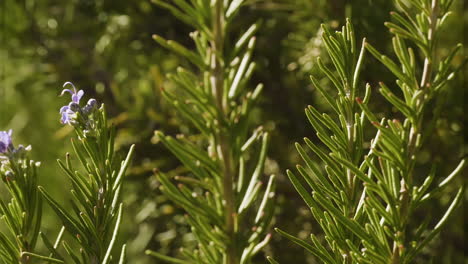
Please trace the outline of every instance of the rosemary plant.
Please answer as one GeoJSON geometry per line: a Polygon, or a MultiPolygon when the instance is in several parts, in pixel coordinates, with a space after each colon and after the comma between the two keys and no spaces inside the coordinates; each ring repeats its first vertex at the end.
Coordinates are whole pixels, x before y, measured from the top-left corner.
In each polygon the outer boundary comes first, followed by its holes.
{"type": "MultiPolygon", "coordinates": [[[[42,200],[37,189],[37,180],[38,182],[37,169],[41,164],[30,159],[28,153],[31,149],[31,146],[25,147],[22,145],[15,147],[12,142],[12,130],[7,131],[0,131],[0,176],[11,197],[11,201],[7,204],[0,198],[0,214],[2,219],[11,235],[0,232],[0,260],[4,263],[32,263],[31,256],[37,256],[33,253],[35,250],[41,225],[42,213],[42,200]]],[[[56,259],[47,258],[52,264],[56,259]]]]}
{"type": "Polygon", "coordinates": [[[251,258],[264,247],[271,237],[268,231],[273,212],[273,202],[274,176],[270,176],[267,184],[261,184],[268,143],[268,134],[260,127],[251,132],[249,118],[262,89],[261,83],[251,92],[246,87],[256,65],[251,59],[258,24],[254,24],[237,37],[230,34],[236,15],[245,1],[202,0],[198,1],[155,1],[155,3],[169,10],[182,21],[194,27],[196,31],[190,34],[195,43],[196,50],[192,51],[175,42],[155,35],[154,39],[161,45],[181,55],[191,63],[194,69],[178,68],[176,73],[167,76],[177,87],[177,95],[165,88],[163,94],[181,115],[187,119],[201,134],[191,137],[181,136],[175,139],[158,131],[156,133],[160,140],[183,164],[190,171],[185,175],[169,176],[159,171],[155,172],[162,185],[161,190],[171,199],[187,211],[187,220],[198,243],[197,248],[193,251],[181,249],[182,260],[148,250],[147,253],[170,263],[201,263],[226,264],[251,263],[251,258]],[[200,138],[195,143],[191,138],[200,138]]]}
{"type": "MultiPolygon", "coordinates": [[[[322,39],[337,73],[326,67],[318,58],[318,65],[337,90],[337,99],[325,90],[317,79],[312,77],[313,84],[321,93],[333,111],[333,116],[322,114],[312,107],[306,108],[306,114],[324,147],[317,145],[308,139],[304,139],[307,149],[315,153],[323,165],[323,170],[319,162],[315,161],[299,143],[295,145],[307,167],[298,165],[297,169],[304,181],[297,177],[295,173],[288,171],[288,175],[295,188],[308,205],[325,235],[325,242],[311,234],[312,245],[277,228],[278,232],[303,247],[324,263],[359,263],[386,264],[411,263],[421,250],[436,236],[460,202],[465,187],[460,187],[447,209],[435,226],[429,228],[428,221],[416,222],[415,211],[445,188],[462,170],[466,162],[463,158],[453,171],[434,186],[437,172],[434,164],[426,176],[421,174],[425,167],[417,163],[418,155],[432,132],[442,108],[440,97],[446,84],[457,72],[451,69],[452,60],[462,46],[458,44],[446,58],[440,59],[434,56],[439,32],[449,14],[451,0],[419,0],[396,1],[399,12],[391,12],[393,22],[385,23],[393,35],[393,47],[398,63],[379,52],[364,40],[359,56],[356,47],[351,25],[349,21],[341,32],[331,33],[324,26],[322,39]],[[378,118],[369,106],[371,88],[368,84],[364,92],[360,88],[359,73],[366,49],[394,74],[396,81],[396,88],[380,83],[380,93],[399,113],[403,120],[396,118],[378,118]],[[371,140],[370,149],[364,153],[364,138],[363,127],[367,124],[369,120],[376,132],[371,140]],[[401,91],[396,93],[392,91],[397,88],[401,91]],[[420,63],[418,57],[424,58],[420,63]]],[[[270,257],[270,263],[278,263],[270,257]]]]}
{"type": "Polygon", "coordinates": [[[71,85],[73,89],[64,89],[62,95],[66,92],[71,93],[72,99],[69,105],[63,107],[60,111],[62,116],[61,123],[73,126],[77,138],[71,141],[77,158],[82,165],[82,169],[78,169],[72,164],[70,154],[66,155],[65,161],[58,160],[59,165],[72,182],[72,193],[71,205],[73,210],[69,212],[62,207],[43,187],[38,187],[45,199],[60,218],[64,226],[56,239],[55,243],[50,242],[45,235],[42,235],[44,243],[51,252],[51,256],[62,260],[66,260],[59,252],[58,247],[61,242],[70,259],[67,263],[85,264],[110,263],[125,263],[125,245],[120,249],[120,257],[113,259],[112,255],[121,222],[122,210],[122,204],[120,200],[122,181],[133,154],[133,145],[130,149],[124,161],[120,161],[114,150],[115,127],[108,125],[104,104],[98,109],[96,100],[91,98],[85,106],[80,106],[80,100],[84,93],[82,90],[77,91],[71,82],[64,85],[71,85]],[[69,233],[74,240],[74,244],[65,241],[64,232],[69,233]],[[77,250],[73,245],[75,244],[80,245],[77,250]]]}

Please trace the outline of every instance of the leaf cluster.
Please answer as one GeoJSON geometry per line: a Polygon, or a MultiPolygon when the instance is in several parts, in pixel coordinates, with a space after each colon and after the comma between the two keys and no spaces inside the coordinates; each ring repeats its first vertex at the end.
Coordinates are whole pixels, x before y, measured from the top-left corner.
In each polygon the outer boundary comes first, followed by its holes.
{"type": "MultiPolygon", "coordinates": [[[[293,172],[288,171],[289,178],[312,212],[314,217],[323,229],[328,247],[323,246],[317,236],[312,235],[312,245],[280,230],[278,232],[305,248],[324,263],[410,263],[426,244],[436,236],[460,202],[464,190],[461,186],[444,214],[433,228],[427,229],[428,222],[417,224],[411,220],[415,210],[445,187],[463,169],[465,162],[463,158],[455,170],[436,186],[429,189],[436,175],[435,165],[419,187],[415,182],[416,158],[422,145],[433,127],[423,127],[424,113],[429,102],[440,94],[445,84],[458,70],[451,70],[452,59],[462,46],[457,45],[449,55],[440,62],[436,71],[434,49],[440,29],[447,17],[450,1],[434,1],[430,4],[426,1],[411,1],[411,7],[405,2],[398,2],[403,14],[391,13],[397,23],[385,23],[394,35],[393,44],[398,63],[381,54],[364,40],[360,56],[356,58],[353,38],[349,24],[340,32],[332,33],[325,29],[322,38],[335,68],[335,73],[318,61],[320,69],[337,89],[339,96],[336,100],[322,88],[319,82],[312,76],[312,81],[336,114],[337,123],[326,114],[321,114],[310,106],[305,113],[317,133],[317,137],[330,152],[326,152],[306,138],[307,148],[316,155],[324,166],[323,170],[298,143],[296,147],[307,167],[298,166],[298,170],[312,192],[311,194],[293,172]],[[363,100],[356,92],[359,69],[366,49],[393,73],[403,96],[402,100],[384,84],[380,82],[380,92],[389,103],[405,117],[404,121],[379,119],[368,106],[371,88],[367,85],[363,100]],[[363,125],[368,119],[376,130],[368,151],[364,154],[363,125]],[[424,60],[423,67],[418,73],[415,52],[406,46],[405,40],[413,42],[419,49],[424,60]],[[416,231],[410,230],[409,225],[417,225],[416,231]]],[[[431,122],[436,122],[440,104],[436,105],[431,122]]]]}
{"type": "Polygon", "coordinates": [[[250,263],[252,257],[264,247],[271,237],[267,233],[273,214],[274,175],[269,178],[265,189],[262,178],[269,137],[261,126],[251,132],[249,117],[263,87],[260,83],[253,91],[247,91],[247,85],[255,67],[252,56],[258,24],[253,24],[231,42],[230,29],[236,15],[245,1],[176,1],[172,4],[162,1],[154,2],[169,10],[182,21],[196,28],[190,35],[196,46],[194,52],[173,41],[165,39],[157,35],[152,36],[160,45],[171,50],[189,61],[194,69],[179,67],[176,73],[167,76],[170,81],[176,85],[177,96],[171,91],[164,89],[161,94],[172,104],[179,114],[193,126],[200,134],[195,142],[186,136],[170,137],[156,130],[157,138],[175,155],[190,172],[188,175],[178,175],[171,177],[159,171],[155,172],[162,185],[161,190],[187,212],[187,221],[198,242],[197,249],[192,252],[185,250],[180,251],[184,260],[173,259],[151,251],[147,253],[163,260],[176,263],[250,263]]]}
{"type": "MultiPolygon", "coordinates": [[[[8,233],[0,232],[0,259],[8,263],[28,263],[32,253],[36,250],[36,247],[42,220],[42,198],[37,190],[38,178],[37,169],[40,165],[40,162],[36,162],[30,159],[24,147],[20,146],[17,150],[5,156],[0,156],[0,176],[12,200],[7,203],[0,198],[0,213],[2,221],[6,226],[9,232],[8,233]]],[[[54,258],[49,260],[55,262],[54,258]]]]}
{"type": "Polygon", "coordinates": [[[135,148],[131,147],[125,159],[119,163],[119,159],[115,154],[114,148],[115,130],[114,126],[108,126],[104,105],[93,114],[94,130],[86,131],[80,126],[75,127],[77,140],[71,140],[73,148],[83,170],[79,170],[73,165],[69,153],[64,161],[58,160],[59,165],[71,182],[72,188],[71,193],[72,197],[71,202],[72,212],[68,211],[47,192],[43,187],[38,187],[45,199],[62,221],[63,227],[53,244],[43,235],[44,242],[53,257],[65,260],[58,249],[60,242],[73,263],[125,263],[125,245],[121,248],[118,262],[113,261],[112,253],[121,223],[122,211],[122,205],[120,201],[122,181],[131,159],[135,148]],[[79,244],[79,250],[75,250],[72,244],[64,239],[64,231],[70,234],[73,242],[79,244]]]}

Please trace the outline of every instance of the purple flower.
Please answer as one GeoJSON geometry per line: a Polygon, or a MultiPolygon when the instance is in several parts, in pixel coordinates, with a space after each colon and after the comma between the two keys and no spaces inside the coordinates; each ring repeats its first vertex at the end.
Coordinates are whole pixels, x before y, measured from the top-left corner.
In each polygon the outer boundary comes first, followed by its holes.
{"type": "Polygon", "coordinates": [[[71,97],[72,101],[69,105],[65,106],[64,106],[60,109],[61,119],[61,123],[64,124],[72,124],[73,120],[75,116],[76,112],[80,111],[80,107],[79,104],[80,100],[84,94],[83,90],[79,90],[77,91],[75,86],[70,82],[66,82],[63,86],[64,87],[67,85],[71,85],[73,88],[73,90],[67,89],[63,89],[60,95],[61,96],[62,96],[67,92],[71,94],[71,97]]]}
{"type": "Polygon", "coordinates": [[[70,85],[73,87],[73,91],[69,89],[63,89],[60,95],[61,96],[65,94],[65,92],[67,92],[71,94],[72,102],[78,104],[80,100],[84,94],[84,92],[83,90],[79,90],[77,91],[74,85],[70,82],[65,82],[63,86],[64,87],[69,84],[70,85]]]}
{"type": "Polygon", "coordinates": [[[67,92],[71,94],[71,101],[68,105],[61,107],[60,111],[61,117],[61,124],[77,125],[77,123],[89,122],[89,117],[97,108],[97,101],[94,99],[90,99],[84,107],[80,107],[80,101],[84,94],[83,90],[77,90],[75,86],[71,82],[67,82],[62,86],[64,87],[67,85],[71,85],[73,89],[63,89],[60,96],[64,95],[67,92]],[[80,118],[77,118],[77,113],[79,113],[80,118]]]}
{"type": "Polygon", "coordinates": [[[75,114],[75,112],[70,109],[70,106],[66,105],[68,106],[65,106],[61,107],[60,111],[61,117],[61,123],[64,124],[71,124],[71,120],[72,121],[75,114]]]}
{"type": "Polygon", "coordinates": [[[12,133],[12,132],[11,128],[9,131],[0,131],[0,153],[6,153],[8,150],[13,148],[11,137],[12,133]]]}

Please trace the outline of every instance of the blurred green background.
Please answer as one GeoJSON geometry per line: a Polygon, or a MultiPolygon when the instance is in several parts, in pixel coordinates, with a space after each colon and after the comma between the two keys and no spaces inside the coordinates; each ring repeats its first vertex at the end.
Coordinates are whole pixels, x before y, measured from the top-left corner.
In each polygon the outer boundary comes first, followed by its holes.
{"type": "MultiPolygon", "coordinates": [[[[184,212],[162,196],[151,170],[155,167],[175,173],[183,168],[171,154],[153,139],[153,130],[162,130],[170,134],[180,133],[188,130],[169,106],[161,98],[159,90],[163,85],[170,85],[163,76],[185,62],[157,45],[150,37],[155,33],[191,46],[188,34],[192,29],[181,23],[168,12],[146,0],[0,0],[0,130],[14,129],[14,144],[32,144],[34,159],[42,161],[40,183],[67,206],[69,181],[60,171],[55,160],[63,157],[71,148],[69,141],[71,129],[60,124],[58,110],[67,100],[58,97],[63,82],[71,81],[89,97],[93,97],[106,104],[113,122],[118,128],[117,149],[127,150],[130,144],[136,144],[137,153],[131,169],[126,179],[124,192],[125,216],[121,241],[128,241],[128,263],[158,263],[143,254],[147,248],[175,256],[179,247],[185,245],[190,247],[194,242],[183,216],[184,212]]],[[[244,29],[253,22],[262,21],[254,57],[259,65],[252,81],[265,83],[264,93],[255,115],[254,123],[263,124],[273,135],[265,172],[278,174],[277,211],[275,226],[306,239],[312,233],[320,233],[304,203],[284,175],[284,171],[300,161],[293,144],[305,136],[315,139],[314,133],[302,110],[309,104],[327,111],[318,92],[312,88],[308,75],[316,73],[315,62],[319,55],[327,61],[320,38],[319,24],[324,23],[333,28],[341,27],[345,17],[352,17],[358,39],[364,37],[381,51],[391,55],[390,36],[383,23],[389,19],[389,11],[394,8],[390,0],[257,0],[242,9],[235,31],[244,29]]],[[[421,180],[430,162],[439,162],[439,176],[444,177],[464,154],[466,147],[463,130],[466,119],[464,112],[464,93],[468,71],[467,67],[449,84],[445,98],[446,109],[442,115],[435,132],[420,157],[421,180]]],[[[465,235],[463,210],[458,210],[451,222],[429,246],[416,263],[466,263],[464,239],[465,235]]],[[[463,36],[467,36],[468,7],[463,0],[455,0],[449,24],[442,33],[437,52],[442,56],[457,42],[463,42],[463,36]]],[[[265,252],[283,263],[316,263],[312,256],[275,234],[265,252]]],[[[416,222],[432,216],[431,225],[440,217],[452,194],[454,186],[415,214],[416,222]]],[[[395,88],[392,76],[376,61],[369,57],[364,67],[362,79],[372,85],[383,80],[395,88]]],[[[47,208],[43,231],[52,239],[61,227],[56,216],[47,208]]],[[[391,115],[393,111],[375,91],[372,98],[374,110],[391,115]]],[[[256,263],[265,263],[263,256],[259,256],[256,263]]],[[[464,184],[464,177],[459,177],[458,184],[464,184]]]]}

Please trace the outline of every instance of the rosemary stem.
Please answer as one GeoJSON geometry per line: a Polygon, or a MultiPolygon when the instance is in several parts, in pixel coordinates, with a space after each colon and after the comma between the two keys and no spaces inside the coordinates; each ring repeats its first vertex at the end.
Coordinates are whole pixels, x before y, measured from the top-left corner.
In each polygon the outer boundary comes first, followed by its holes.
{"type": "MultiPolygon", "coordinates": [[[[404,243],[406,235],[405,228],[407,224],[408,217],[411,200],[409,192],[412,188],[413,180],[413,174],[415,162],[413,158],[418,149],[417,142],[417,138],[422,128],[423,110],[426,98],[422,97],[417,102],[415,109],[418,115],[413,121],[409,137],[407,152],[408,165],[405,172],[406,176],[406,180],[402,178],[400,194],[400,201],[401,205],[400,209],[401,221],[397,234],[398,240],[394,242],[391,264],[397,264],[401,263],[401,256],[405,249],[404,247],[404,243]]],[[[434,50],[435,43],[434,39],[437,23],[437,18],[439,14],[439,4],[438,0],[432,0],[431,7],[431,13],[427,38],[428,42],[428,54],[424,61],[424,66],[420,84],[420,89],[429,89],[431,84],[431,78],[433,70],[434,50]]]]}
{"type": "Polygon", "coordinates": [[[224,16],[223,0],[217,0],[215,4],[215,12],[213,24],[214,30],[214,34],[212,44],[213,57],[214,56],[211,80],[212,80],[212,88],[218,109],[219,117],[218,123],[220,127],[217,132],[216,136],[218,145],[218,150],[221,157],[223,172],[223,198],[225,202],[225,229],[230,241],[228,242],[225,255],[226,264],[236,264],[237,262],[235,231],[234,221],[235,211],[233,185],[233,171],[231,146],[229,136],[229,128],[226,124],[225,120],[229,112],[228,105],[224,100],[224,67],[222,59],[224,40],[223,28],[224,16]]]}

